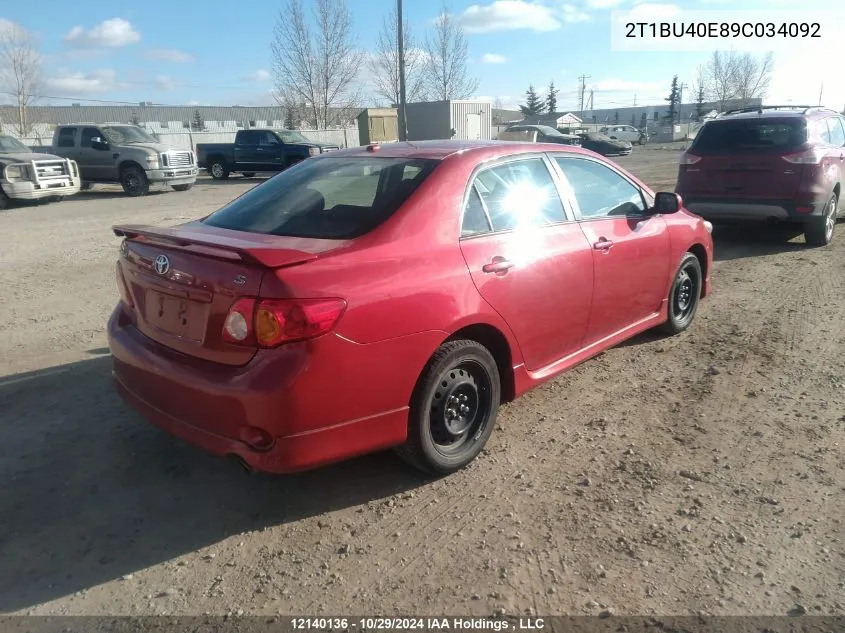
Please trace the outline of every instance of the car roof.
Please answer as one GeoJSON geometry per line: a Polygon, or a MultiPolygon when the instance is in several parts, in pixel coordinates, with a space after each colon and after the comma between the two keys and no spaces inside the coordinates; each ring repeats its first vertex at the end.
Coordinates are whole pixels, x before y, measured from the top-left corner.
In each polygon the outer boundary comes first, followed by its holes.
{"type": "Polygon", "coordinates": [[[543,152],[568,152],[592,155],[592,153],[577,147],[547,143],[531,143],[519,141],[481,140],[475,141],[455,140],[392,142],[377,145],[377,149],[370,151],[367,146],[356,147],[329,153],[323,156],[358,156],[369,155],[393,158],[412,158],[441,160],[454,155],[472,156],[480,160],[485,160],[515,154],[543,152]]]}
{"type": "Polygon", "coordinates": [[[811,117],[813,118],[824,117],[839,113],[834,110],[828,108],[812,106],[796,106],[789,105],[785,106],[764,106],[752,108],[745,108],[734,110],[730,110],[719,115],[714,120],[727,120],[748,119],[771,118],[794,118],[811,117]]]}

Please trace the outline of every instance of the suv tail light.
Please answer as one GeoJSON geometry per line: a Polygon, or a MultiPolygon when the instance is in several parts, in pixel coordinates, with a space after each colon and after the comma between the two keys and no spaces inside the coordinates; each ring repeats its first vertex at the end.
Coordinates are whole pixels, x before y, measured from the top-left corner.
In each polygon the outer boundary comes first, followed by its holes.
{"type": "Polygon", "coordinates": [[[679,162],[682,165],[693,165],[697,163],[702,160],[702,157],[692,154],[687,152],[681,155],[679,162]]]}
{"type": "Polygon", "coordinates": [[[228,342],[244,345],[256,345],[263,348],[273,348],[288,343],[316,338],[332,330],[344,312],[347,304],[345,300],[336,298],[322,299],[289,299],[279,300],[273,299],[257,300],[250,298],[243,298],[236,301],[231,308],[224,323],[223,336],[228,342]]]}
{"type": "Polygon", "coordinates": [[[782,157],[785,161],[796,164],[819,164],[827,153],[823,148],[817,147],[812,148],[798,153],[787,154],[782,157]]]}
{"type": "Polygon", "coordinates": [[[116,263],[115,273],[116,281],[121,299],[129,308],[134,308],[134,303],[127,283],[119,262],[116,263]]]}

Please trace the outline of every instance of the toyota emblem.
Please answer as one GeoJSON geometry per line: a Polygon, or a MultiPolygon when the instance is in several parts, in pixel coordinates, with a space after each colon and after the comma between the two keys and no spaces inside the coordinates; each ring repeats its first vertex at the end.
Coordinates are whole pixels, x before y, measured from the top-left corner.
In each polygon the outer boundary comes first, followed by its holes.
{"type": "Polygon", "coordinates": [[[167,273],[170,267],[170,262],[168,257],[163,254],[159,254],[154,261],[154,269],[157,274],[163,275],[167,273]]]}

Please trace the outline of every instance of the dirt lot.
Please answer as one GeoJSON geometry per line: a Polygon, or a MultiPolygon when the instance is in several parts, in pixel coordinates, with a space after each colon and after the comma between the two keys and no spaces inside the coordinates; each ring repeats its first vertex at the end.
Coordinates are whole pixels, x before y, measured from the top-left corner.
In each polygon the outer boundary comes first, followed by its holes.
{"type": "MultiPolygon", "coordinates": [[[[128,410],[111,390],[104,326],[116,296],[112,272],[118,241],[108,230],[113,222],[176,223],[210,211],[256,182],[234,179],[221,184],[204,181],[192,191],[129,199],[103,189],[60,204],[15,209],[0,215],[0,419],[0,612],[52,614],[316,614],[581,614],[611,609],[616,614],[784,614],[800,605],[809,613],[843,613],[845,602],[845,459],[845,225],[831,248],[811,249],[774,233],[717,231],[714,295],[703,304],[691,332],[672,340],[642,335],[504,407],[486,453],[469,468],[444,480],[428,480],[408,470],[391,454],[376,455],[293,477],[247,476],[236,467],[171,439],[128,410]]],[[[641,149],[619,161],[658,188],[672,187],[677,152],[641,149]]]]}

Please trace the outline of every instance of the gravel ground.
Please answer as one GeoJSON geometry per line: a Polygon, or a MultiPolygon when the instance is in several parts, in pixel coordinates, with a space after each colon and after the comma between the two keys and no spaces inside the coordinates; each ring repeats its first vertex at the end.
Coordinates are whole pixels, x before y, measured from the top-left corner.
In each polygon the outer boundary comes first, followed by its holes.
{"type": "MultiPolygon", "coordinates": [[[[435,481],[408,470],[390,452],[291,477],[247,476],[237,468],[168,437],[128,410],[111,390],[104,326],[116,297],[112,268],[119,240],[108,231],[113,222],[176,223],[200,216],[251,187],[256,181],[233,179],[222,184],[203,179],[192,191],[130,199],[103,187],[63,203],[14,209],[0,215],[0,288],[0,612],[48,614],[384,614],[433,613],[465,614],[744,614],[843,614],[845,583],[843,443],[845,439],[845,282],[845,225],[833,246],[815,250],[778,232],[717,230],[713,296],[704,302],[692,330],[677,338],[641,335],[502,408],[499,424],[484,454],[463,472],[435,481]]],[[[657,188],[672,188],[677,152],[640,148],[620,162],[657,188]]]]}

